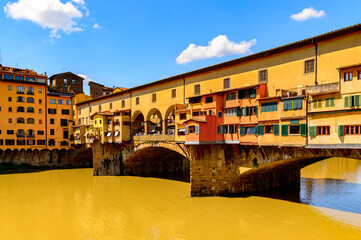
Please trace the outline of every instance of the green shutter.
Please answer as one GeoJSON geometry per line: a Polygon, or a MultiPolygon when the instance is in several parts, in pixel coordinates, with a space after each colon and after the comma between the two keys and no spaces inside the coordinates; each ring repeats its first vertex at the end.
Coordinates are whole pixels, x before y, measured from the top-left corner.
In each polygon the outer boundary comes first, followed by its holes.
{"type": "Polygon", "coordinates": [[[288,125],[282,125],[282,129],[281,127],[282,132],[282,136],[287,136],[288,134],[288,125]]]}
{"type": "Polygon", "coordinates": [[[338,135],[340,136],[344,136],[344,125],[339,125],[338,128],[338,135]]]}
{"type": "Polygon", "coordinates": [[[263,135],[264,133],[264,126],[263,125],[259,125],[258,128],[258,135],[263,135]]]}
{"type": "Polygon", "coordinates": [[[279,135],[279,124],[275,124],[273,125],[274,127],[274,135],[279,135]]]}
{"type": "Polygon", "coordinates": [[[187,135],[189,131],[189,127],[187,126],[185,126],[185,134],[187,135]]]}
{"type": "Polygon", "coordinates": [[[299,104],[298,105],[299,109],[302,109],[303,105],[303,99],[299,99],[299,104]]]}
{"type": "Polygon", "coordinates": [[[334,107],[335,105],[335,98],[331,98],[330,107],[334,107]]]}
{"type": "Polygon", "coordinates": [[[313,107],[314,109],[318,107],[317,102],[316,100],[313,100],[313,107]]]}
{"type": "Polygon", "coordinates": [[[325,102],[326,101],[325,107],[330,107],[330,98],[326,98],[325,102]]]}
{"type": "Polygon", "coordinates": [[[250,89],[249,94],[249,98],[256,98],[256,88],[252,88],[254,89],[250,89]]]}
{"type": "Polygon", "coordinates": [[[284,101],[283,104],[283,110],[288,110],[288,102],[290,101],[284,101]]]}
{"type": "Polygon", "coordinates": [[[243,136],[246,134],[246,128],[244,127],[240,127],[240,135],[243,136]]]}
{"type": "Polygon", "coordinates": [[[258,115],[258,106],[255,106],[255,115],[258,115]]]}
{"type": "Polygon", "coordinates": [[[238,106],[236,110],[237,112],[237,116],[240,117],[241,115],[241,108],[239,107],[238,106]]]}
{"type": "Polygon", "coordinates": [[[255,135],[258,135],[258,126],[255,126],[255,135]]]}
{"type": "Polygon", "coordinates": [[[351,103],[350,99],[351,101],[350,97],[345,97],[344,101],[345,99],[344,106],[346,107],[350,107],[350,101],[351,103]]]}
{"type": "Polygon", "coordinates": [[[309,136],[314,137],[316,137],[316,126],[310,126],[309,129],[309,136]]]}
{"type": "Polygon", "coordinates": [[[322,99],[319,99],[318,102],[318,108],[322,108],[322,99]]]}
{"type": "Polygon", "coordinates": [[[360,100],[360,96],[358,95],[353,96],[355,97],[355,106],[360,106],[359,102],[360,100]]]}
{"type": "Polygon", "coordinates": [[[241,90],[238,90],[238,99],[241,99],[241,90]]]}
{"type": "Polygon", "coordinates": [[[301,132],[301,136],[306,136],[307,132],[307,125],[305,124],[300,124],[301,131],[299,132],[301,132]]]}

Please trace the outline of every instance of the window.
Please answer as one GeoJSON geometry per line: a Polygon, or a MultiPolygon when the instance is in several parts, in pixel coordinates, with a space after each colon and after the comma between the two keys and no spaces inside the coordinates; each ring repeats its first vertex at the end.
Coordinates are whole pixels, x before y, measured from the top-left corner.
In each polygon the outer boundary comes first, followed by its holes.
{"type": "Polygon", "coordinates": [[[68,109],[62,109],[62,115],[69,115],[70,113],[68,109]]]}
{"type": "Polygon", "coordinates": [[[8,86],[8,91],[12,91],[12,86],[8,86]]]}
{"type": "Polygon", "coordinates": [[[20,81],[24,81],[24,76],[16,76],[15,74],[15,80],[20,81]]]}
{"type": "Polygon", "coordinates": [[[9,135],[13,135],[14,134],[14,130],[7,130],[7,134],[9,135]]]}
{"type": "Polygon", "coordinates": [[[39,99],[39,104],[43,103],[42,102],[42,99],[39,99]]]}
{"type": "Polygon", "coordinates": [[[8,97],[8,102],[12,102],[12,97],[8,97]]]}
{"type": "Polygon", "coordinates": [[[156,101],[156,94],[154,92],[152,95],[152,102],[155,103],[156,101]]]}
{"type": "Polygon", "coordinates": [[[309,73],[314,72],[314,59],[306,61],[305,62],[304,71],[305,73],[309,73]]]}
{"type": "Polygon", "coordinates": [[[233,93],[227,93],[226,98],[226,100],[232,100],[237,99],[236,92],[231,92],[233,93]]]}
{"type": "Polygon", "coordinates": [[[8,123],[12,123],[12,118],[9,118],[8,121],[8,123]]]}
{"type": "Polygon", "coordinates": [[[68,139],[69,137],[69,131],[68,130],[64,130],[63,133],[63,139],[68,139]]]}
{"type": "Polygon", "coordinates": [[[253,89],[249,89],[249,98],[252,98],[250,99],[255,98],[256,98],[256,94],[257,90],[256,88],[251,88],[253,89]]]}
{"type": "Polygon", "coordinates": [[[63,104],[63,100],[59,99],[58,99],[57,103],[61,105],[63,104]]]}
{"type": "Polygon", "coordinates": [[[292,134],[300,134],[300,125],[290,125],[289,130],[291,135],[292,134]]]}
{"type": "Polygon", "coordinates": [[[32,118],[28,118],[27,120],[27,124],[34,124],[35,122],[36,121],[32,118]]]}
{"type": "Polygon", "coordinates": [[[32,107],[28,107],[27,110],[28,113],[34,113],[34,108],[32,107]]]}
{"type": "Polygon", "coordinates": [[[55,135],[55,130],[54,129],[50,129],[50,135],[55,135]]]}
{"type": "Polygon", "coordinates": [[[5,141],[5,145],[15,145],[15,140],[11,139],[6,139],[5,141]]]}
{"type": "Polygon", "coordinates": [[[48,145],[51,146],[55,146],[56,144],[54,139],[50,139],[48,142],[48,145]]]}
{"type": "Polygon", "coordinates": [[[35,140],[33,139],[28,139],[27,141],[27,145],[35,145],[35,140]]]}
{"type": "Polygon", "coordinates": [[[334,107],[335,105],[335,98],[326,98],[325,101],[326,105],[325,103],[325,107],[334,107]]]}
{"type": "Polygon", "coordinates": [[[26,81],[31,82],[35,82],[35,78],[33,77],[26,77],[26,81]]]}
{"type": "Polygon", "coordinates": [[[237,108],[234,108],[230,109],[226,109],[225,111],[225,115],[226,117],[233,116],[237,116],[237,108]]]}
{"type": "Polygon", "coordinates": [[[345,135],[360,135],[361,133],[361,125],[347,125],[345,126],[344,127],[344,131],[345,135]]]}
{"type": "Polygon", "coordinates": [[[186,113],[181,113],[180,116],[180,120],[185,120],[186,118],[186,113]]]}
{"type": "Polygon", "coordinates": [[[25,112],[25,108],[23,107],[17,107],[17,112],[25,112]]]}
{"type": "Polygon", "coordinates": [[[212,96],[210,97],[206,97],[205,99],[205,103],[212,103],[213,101],[213,97],[212,96]]]}
{"type": "Polygon", "coordinates": [[[24,92],[25,90],[23,86],[17,86],[17,94],[24,94],[24,92]]]}
{"type": "Polygon", "coordinates": [[[267,70],[261,70],[263,71],[259,71],[259,82],[262,83],[267,82],[268,79],[267,76],[268,78],[267,74],[267,70]]]}
{"type": "Polygon", "coordinates": [[[17,145],[25,145],[25,140],[23,139],[17,139],[17,145]]]}
{"type": "Polygon", "coordinates": [[[17,123],[20,124],[24,124],[25,123],[25,119],[23,118],[17,118],[17,123]]]}
{"type": "Polygon", "coordinates": [[[357,95],[353,96],[349,96],[345,97],[345,103],[344,101],[345,107],[354,107],[359,106],[361,105],[360,100],[360,95],[357,95]]]}
{"type": "Polygon", "coordinates": [[[42,119],[39,119],[39,123],[41,126],[42,122],[42,119]]]}
{"type": "Polygon", "coordinates": [[[358,71],[358,79],[361,79],[361,71],[358,71]]]}
{"type": "Polygon", "coordinates": [[[218,126],[217,129],[217,134],[223,134],[224,132],[223,127],[225,126],[218,126]]]}
{"type": "Polygon", "coordinates": [[[12,112],[12,107],[9,107],[8,110],[8,112],[12,112]]]}
{"type": "Polygon", "coordinates": [[[121,106],[123,107],[121,108],[125,108],[125,100],[122,100],[121,106]]]}
{"type": "Polygon", "coordinates": [[[218,118],[222,118],[222,112],[220,110],[218,113],[218,118]]]}
{"type": "Polygon", "coordinates": [[[65,105],[71,105],[71,100],[65,100],[65,105]]]}
{"type": "Polygon", "coordinates": [[[13,75],[10,75],[4,74],[4,79],[7,80],[13,80],[13,75]]]}
{"type": "Polygon", "coordinates": [[[347,72],[349,73],[344,73],[344,81],[352,81],[352,72],[347,72]]]}
{"type": "Polygon", "coordinates": [[[112,103],[110,103],[109,106],[110,109],[112,109],[112,103]]]}
{"type": "Polygon", "coordinates": [[[283,101],[283,110],[295,110],[302,109],[302,105],[303,99],[295,99],[291,100],[287,100],[283,101]]]}
{"type": "Polygon", "coordinates": [[[241,99],[247,99],[249,94],[248,93],[248,89],[244,89],[246,90],[239,90],[238,93],[238,98],[241,99]]]}
{"type": "Polygon", "coordinates": [[[27,131],[27,137],[30,138],[34,138],[35,136],[35,131],[30,129],[30,130],[27,131]]]}
{"type": "Polygon", "coordinates": [[[67,126],[68,126],[68,122],[67,119],[61,119],[61,126],[64,126],[62,127],[67,126]]]}
{"type": "Polygon", "coordinates": [[[194,84],[194,95],[200,95],[200,84],[196,84],[195,86],[194,84]]]}
{"type": "Polygon", "coordinates": [[[246,130],[246,134],[255,134],[255,127],[247,127],[246,130]]]}
{"type": "Polygon", "coordinates": [[[27,87],[27,94],[30,95],[34,95],[34,88],[32,87],[27,87]]]}
{"type": "Polygon", "coordinates": [[[39,109],[39,114],[43,113],[42,112],[42,109],[39,109]]]}
{"type": "Polygon", "coordinates": [[[229,126],[224,126],[224,133],[227,134],[232,134],[237,133],[237,126],[235,125],[227,125],[229,126]]]}
{"type": "Polygon", "coordinates": [[[136,100],[136,105],[139,105],[139,97],[137,97],[136,100]]]}
{"type": "Polygon", "coordinates": [[[26,137],[25,136],[25,130],[21,129],[20,128],[17,132],[17,137],[22,138],[26,137]]]}
{"type": "Polygon", "coordinates": [[[172,98],[176,98],[176,89],[172,89],[171,96],[172,98]]]}
{"type": "Polygon", "coordinates": [[[38,92],[41,93],[42,93],[42,89],[38,89],[38,92]]]}
{"type": "Polygon", "coordinates": [[[200,116],[207,115],[207,112],[205,111],[194,111],[193,113],[192,111],[192,116],[200,116]]]}
{"type": "Polygon", "coordinates": [[[45,145],[45,140],[37,140],[37,145],[45,145]]]}
{"type": "Polygon", "coordinates": [[[277,102],[269,102],[267,103],[262,103],[261,106],[261,112],[270,112],[277,111],[277,102]]]}
{"type": "Polygon", "coordinates": [[[230,78],[226,78],[225,80],[224,78],[223,85],[224,89],[226,89],[230,88],[230,78]]]}
{"type": "Polygon", "coordinates": [[[56,104],[56,99],[49,99],[49,104],[56,104]]]}
{"type": "Polygon", "coordinates": [[[98,111],[101,112],[101,105],[98,105],[98,111]]]}
{"type": "Polygon", "coordinates": [[[274,126],[272,125],[268,125],[264,126],[265,128],[264,129],[264,133],[269,133],[273,134],[274,132],[274,126]]]}
{"type": "Polygon", "coordinates": [[[48,114],[56,114],[56,109],[53,109],[49,108],[48,110],[48,114]]]}
{"type": "MultiPolygon", "coordinates": [[[[34,98],[30,97],[27,97],[27,103],[34,103],[34,98]]],[[[40,101],[40,100],[39,99],[39,101],[40,101]]]]}
{"type": "Polygon", "coordinates": [[[330,135],[330,126],[318,126],[317,129],[317,135],[330,135]]]}
{"type": "Polygon", "coordinates": [[[54,124],[55,122],[55,121],[52,117],[50,120],[50,124],[54,124]]]}
{"type": "Polygon", "coordinates": [[[67,79],[65,79],[63,80],[64,84],[64,88],[67,89],[68,85],[67,83],[67,79]]]}
{"type": "Polygon", "coordinates": [[[72,85],[76,85],[76,80],[73,79],[72,81],[72,85]]]}
{"type": "Polygon", "coordinates": [[[209,110],[209,114],[207,115],[212,116],[214,115],[214,114],[213,110],[209,110]]]}
{"type": "Polygon", "coordinates": [[[313,101],[313,108],[322,108],[322,99],[316,99],[314,100],[313,101]]]}
{"type": "Polygon", "coordinates": [[[25,98],[20,96],[17,97],[17,102],[25,102],[25,98]]]}

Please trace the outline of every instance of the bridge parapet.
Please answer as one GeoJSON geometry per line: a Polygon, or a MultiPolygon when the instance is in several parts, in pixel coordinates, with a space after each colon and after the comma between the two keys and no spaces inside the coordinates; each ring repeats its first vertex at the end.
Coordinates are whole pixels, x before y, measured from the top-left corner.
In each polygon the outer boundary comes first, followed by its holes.
{"type": "Polygon", "coordinates": [[[153,135],[138,135],[133,137],[134,142],[147,142],[151,141],[158,142],[175,142],[175,135],[169,135],[159,134],[155,134],[153,135]]]}

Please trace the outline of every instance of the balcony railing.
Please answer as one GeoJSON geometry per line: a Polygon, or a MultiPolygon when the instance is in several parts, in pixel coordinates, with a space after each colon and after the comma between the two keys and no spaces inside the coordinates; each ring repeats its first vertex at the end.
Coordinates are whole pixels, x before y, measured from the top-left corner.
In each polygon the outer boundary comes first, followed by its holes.
{"type": "Polygon", "coordinates": [[[315,95],[329,93],[339,92],[339,83],[328,83],[330,84],[326,84],[311,86],[306,88],[307,94],[311,95],[315,95]]]}
{"type": "Polygon", "coordinates": [[[134,141],[151,141],[162,142],[175,141],[175,135],[171,135],[155,134],[153,135],[137,135],[133,137],[134,141]]]}
{"type": "Polygon", "coordinates": [[[176,111],[180,111],[189,109],[188,106],[188,104],[176,104],[176,111]]]}

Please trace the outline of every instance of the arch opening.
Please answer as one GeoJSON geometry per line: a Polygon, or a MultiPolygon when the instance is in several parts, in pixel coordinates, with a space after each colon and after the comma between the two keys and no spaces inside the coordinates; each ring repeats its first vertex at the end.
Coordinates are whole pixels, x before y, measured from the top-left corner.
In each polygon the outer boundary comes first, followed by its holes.
{"type": "Polygon", "coordinates": [[[163,119],[161,113],[158,109],[151,109],[147,115],[146,123],[147,125],[146,129],[148,135],[158,134],[162,134],[163,132],[163,119]]]}
{"type": "Polygon", "coordinates": [[[144,116],[141,111],[137,111],[133,114],[132,121],[132,127],[131,132],[132,130],[132,135],[143,135],[145,131],[144,128],[144,116]]]}
{"type": "Polygon", "coordinates": [[[165,115],[165,122],[164,120],[165,128],[165,134],[170,135],[174,135],[175,133],[175,105],[173,105],[169,107],[165,115]]]}

